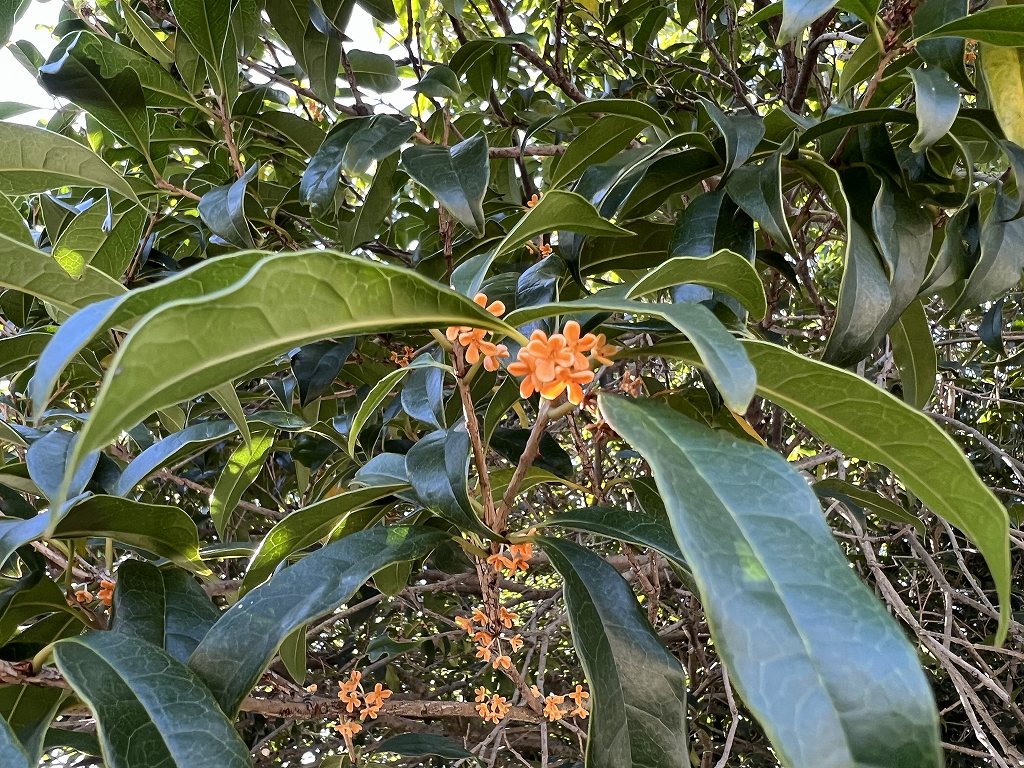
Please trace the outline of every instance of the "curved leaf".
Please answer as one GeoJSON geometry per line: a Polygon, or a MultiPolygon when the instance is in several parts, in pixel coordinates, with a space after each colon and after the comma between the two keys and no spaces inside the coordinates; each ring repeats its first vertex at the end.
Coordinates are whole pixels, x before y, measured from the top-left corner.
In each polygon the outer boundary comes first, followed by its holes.
{"type": "Polygon", "coordinates": [[[328,545],[278,573],[266,583],[254,589],[226,612],[204,638],[189,660],[189,665],[206,683],[224,710],[233,715],[273,658],[284,639],[297,628],[333,610],[345,602],[376,572],[393,564],[416,559],[425,555],[447,537],[436,530],[402,527],[376,527],[347,537],[328,545]]]}
{"type": "Polygon", "coordinates": [[[681,284],[700,284],[728,293],[741,301],[757,320],[763,319],[767,311],[767,304],[763,285],[753,265],[741,255],[729,250],[720,250],[706,257],[693,257],[681,256],[668,259],[649,272],[629,289],[628,298],[635,298],[681,284]]]}
{"type": "Polygon", "coordinates": [[[254,242],[248,221],[245,215],[245,198],[248,185],[258,173],[259,165],[254,162],[239,179],[230,184],[216,187],[204,194],[198,204],[198,210],[202,219],[213,233],[228,243],[240,247],[254,248],[254,242]]]}
{"type": "Polygon", "coordinates": [[[837,4],[838,0],[782,0],[783,18],[777,37],[777,43],[781,45],[794,40],[803,29],[808,26],[829,11],[837,4]]]}
{"type": "Polygon", "coordinates": [[[1007,5],[1002,7],[991,7],[949,22],[923,35],[920,39],[925,40],[943,37],[955,37],[971,39],[999,46],[1016,47],[1024,47],[1024,6],[1007,5]]]}
{"type": "Polygon", "coordinates": [[[679,567],[686,568],[685,560],[674,537],[667,517],[646,512],[633,512],[622,508],[610,507],[585,507],[558,514],[543,521],[543,526],[554,526],[601,535],[643,548],[649,548],[658,551],[679,567]]]}
{"type": "Polygon", "coordinates": [[[837,547],[814,494],[796,471],[769,449],[696,424],[671,409],[648,402],[602,397],[599,406],[608,423],[647,458],[666,504],[677,541],[696,580],[718,651],[730,670],[734,685],[768,734],[783,763],[796,768],[872,765],[936,768],[942,765],[937,714],[932,694],[915,651],[887,611],[856,576],[837,547]]]}
{"type": "Polygon", "coordinates": [[[482,132],[450,148],[439,146],[415,146],[403,151],[401,158],[402,165],[412,178],[424,187],[465,227],[477,237],[483,236],[485,220],[482,204],[488,185],[490,170],[487,139],[482,132]]]}
{"type": "Polygon", "coordinates": [[[131,492],[133,488],[142,482],[153,472],[186,451],[195,451],[220,441],[233,434],[238,429],[232,421],[208,421],[194,424],[151,445],[135,457],[123,471],[114,490],[115,495],[124,496],[131,492]]]}
{"type": "Polygon", "coordinates": [[[41,192],[63,186],[82,187],[103,187],[116,192],[126,198],[137,202],[137,197],[126,179],[83,145],[67,137],[36,127],[0,121],[0,193],[18,196],[41,192]]]}
{"type": "Polygon", "coordinates": [[[593,696],[585,765],[595,768],[621,768],[625,766],[644,766],[648,768],[687,768],[690,764],[686,724],[686,678],[679,661],[662,646],[640,609],[632,591],[616,570],[599,556],[569,541],[549,538],[536,539],[562,577],[564,597],[574,643],[593,696]]]}
{"type": "Polygon", "coordinates": [[[250,560],[240,588],[240,596],[266,580],[278,565],[293,554],[330,536],[355,511],[407,488],[406,484],[378,485],[343,492],[293,512],[273,526],[263,538],[250,560]]]}
{"type": "Polygon", "coordinates": [[[918,131],[910,146],[913,151],[919,152],[929,147],[945,136],[952,127],[960,108],[960,91],[958,86],[951,81],[944,71],[933,69],[911,69],[910,73],[914,83],[915,89],[918,124],[918,131]]]}
{"type": "Polygon", "coordinates": [[[111,442],[122,429],[132,426],[156,410],[202,394],[295,347],[325,338],[411,328],[468,325],[509,333],[511,328],[471,301],[411,271],[328,251],[310,251],[272,255],[256,265],[242,281],[220,292],[207,296],[173,302],[147,316],[125,339],[109,369],[96,404],[81,433],[80,454],[111,442]],[[213,335],[209,328],[225,329],[213,335]]]}
{"type": "Polygon", "coordinates": [[[210,498],[210,517],[219,535],[224,539],[232,515],[246,490],[253,484],[261,471],[275,441],[274,431],[253,434],[251,441],[238,447],[230,456],[210,498]]]}
{"type": "MultiPolygon", "coordinates": [[[[977,545],[992,573],[1000,603],[1000,623],[996,633],[997,645],[1005,640],[1011,608],[1009,534],[1009,522],[1006,510],[979,477],[967,457],[949,435],[924,414],[912,408],[860,376],[765,342],[748,340],[742,343],[758,373],[758,394],[788,410],[819,438],[849,456],[882,464],[895,473],[909,491],[934,512],[961,530],[977,545]]],[[[695,354],[684,344],[667,343],[648,348],[647,352],[696,362],[695,354]]]]}
{"type": "Polygon", "coordinates": [[[205,686],[193,672],[158,647],[135,637],[115,632],[95,632],[84,636],[62,640],[55,646],[54,657],[60,671],[95,715],[105,763],[110,768],[152,768],[157,765],[178,766],[216,765],[223,768],[248,768],[251,764],[248,750],[205,686]]]}
{"type": "Polygon", "coordinates": [[[219,617],[220,612],[189,573],[175,568],[159,568],[147,562],[130,559],[122,563],[117,569],[117,586],[114,592],[112,631],[144,640],[164,650],[177,661],[184,663],[219,617]]]}
{"type": "Polygon", "coordinates": [[[35,768],[30,762],[28,756],[10,726],[4,718],[0,716],[0,762],[7,768],[35,768]]]}

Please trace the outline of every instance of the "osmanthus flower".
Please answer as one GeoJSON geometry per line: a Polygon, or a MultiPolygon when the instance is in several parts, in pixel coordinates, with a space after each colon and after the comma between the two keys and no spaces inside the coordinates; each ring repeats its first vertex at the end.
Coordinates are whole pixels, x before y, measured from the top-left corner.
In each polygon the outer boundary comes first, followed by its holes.
{"type": "MultiPolygon", "coordinates": [[[[519,392],[523,398],[528,398],[538,391],[544,399],[553,400],[566,391],[569,402],[579,406],[584,398],[583,387],[593,381],[594,374],[590,367],[590,360],[585,353],[593,352],[599,344],[599,337],[591,333],[583,334],[578,322],[571,320],[565,324],[562,332],[553,334],[549,337],[543,330],[537,329],[532,333],[528,344],[520,349],[516,361],[507,366],[509,373],[522,379],[519,392]]],[[[601,351],[607,353],[608,345],[603,343],[601,351]]]]}
{"type": "Polygon", "coordinates": [[[565,696],[554,694],[550,694],[546,697],[543,712],[549,721],[556,721],[561,719],[565,715],[561,709],[560,706],[565,701],[565,696]]]}
{"type": "MultiPolygon", "coordinates": [[[[510,357],[506,344],[496,344],[487,340],[488,331],[468,326],[451,326],[446,329],[446,338],[453,343],[456,343],[465,348],[465,359],[469,364],[474,365],[482,359],[485,370],[493,372],[498,370],[501,359],[510,357]]],[[[504,303],[500,301],[494,301],[488,304],[487,296],[483,293],[477,293],[473,301],[495,316],[501,316],[506,310],[504,303]]]]}
{"type": "Polygon", "coordinates": [[[618,352],[620,348],[616,346],[608,344],[604,333],[597,334],[595,344],[589,354],[591,360],[602,365],[612,365],[614,361],[611,358],[618,352]]]}
{"type": "Polygon", "coordinates": [[[110,607],[112,603],[113,593],[116,586],[115,582],[105,579],[101,579],[100,584],[100,588],[97,593],[97,598],[108,607],[110,607]]]}
{"type": "Polygon", "coordinates": [[[519,618],[518,614],[509,610],[502,606],[499,610],[499,619],[505,628],[511,628],[519,618]]]}
{"type": "Polygon", "coordinates": [[[574,702],[575,706],[570,715],[585,719],[589,716],[589,712],[584,706],[583,702],[590,698],[590,694],[581,685],[577,684],[574,691],[568,694],[568,698],[574,702]]]}
{"type": "Polygon", "coordinates": [[[368,692],[364,696],[365,707],[360,714],[360,720],[364,720],[368,717],[371,719],[376,719],[386,699],[390,698],[394,694],[390,690],[385,688],[381,683],[376,683],[373,691],[368,692]]]}
{"type": "Polygon", "coordinates": [[[351,739],[354,735],[362,730],[362,726],[358,723],[344,718],[342,721],[334,725],[334,729],[338,731],[341,735],[347,739],[351,739]]]}

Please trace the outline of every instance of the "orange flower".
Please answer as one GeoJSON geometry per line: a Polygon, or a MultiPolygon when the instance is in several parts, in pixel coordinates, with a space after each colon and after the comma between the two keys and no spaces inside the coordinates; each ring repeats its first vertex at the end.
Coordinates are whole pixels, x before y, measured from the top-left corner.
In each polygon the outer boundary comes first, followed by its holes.
{"type": "Polygon", "coordinates": [[[511,706],[507,701],[506,697],[494,694],[491,699],[491,707],[493,711],[503,717],[511,710],[511,706]]]}
{"type": "Polygon", "coordinates": [[[559,707],[564,701],[565,697],[554,694],[549,694],[546,699],[543,714],[551,721],[560,720],[563,716],[563,712],[559,707]]]}
{"type": "Polygon", "coordinates": [[[553,250],[551,245],[547,243],[542,243],[539,247],[539,252],[542,257],[547,257],[551,255],[553,250]]]}
{"type": "Polygon", "coordinates": [[[528,208],[533,208],[539,203],[540,199],[540,195],[535,193],[531,196],[530,200],[526,204],[528,208]]]}
{"type": "Polygon", "coordinates": [[[510,570],[514,569],[513,561],[504,555],[499,553],[488,555],[487,562],[494,567],[495,571],[500,573],[503,570],[510,570]]]}
{"type": "Polygon", "coordinates": [[[456,616],[454,620],[457,625],[466,632],[472,634],[474,630],[473,622],[470,618],[461,616],[456,616]]]}
{"type": "Polygon", "coordinates": [[[589,711],[581,706],[574,708],[570,714],[571,716],[578,717],[582,719],[586,719],[589,715],[589,711]]]}
{"type": "Polygon", "coordinates": [[[475,702],[483,702],[487,699],[488,693],[485,687],[480,687],[475,690],[475,702]]]}
{"type": "Polygon", "coordinates": [[[612,365],[614,361],[609,359],[619,351],[619,347],[608,344],[606,339],[605,334],[601,333],[596,335],[596,340],[593,348],[590,352],[589,359],[602,365],[612,365]]]}
{"type": "MultiPolygon", "coordinates": [[[[466,348],[466,361],[474,366],[483,357],[483,367],[489,371],[497,371],[499,367],[499,359],[510,357],[506,344],[495,344],[485,339],[488,331],[467,326],[451,326],[446,329],[446,336],[449,340],[466,348]]],[[[478,292],[474,298],[474,302],[495,316],[499,316],[505,312],[506,308],[503,302],[497,300],[488,304],[487,295],[478,292]]]]}
{"type": "Polygon", "coordinates": [[[525,543],[513,544],[510,547],[510,553],[514,559],[519,559],[527,563],[532,558],[533,550],[533,544],[529,542],[523,542],[525,543]]]}
{"type": "Polygon", "coordinates": [[[511,648],[513,652],[517,651],[523,647],[524,642],[520,634],[516,634],[511,638],[509,642],[511,648]]]}
{"type": "Polygon", "coordinates": [[[92,595],[87,589],[83,589],[75,592],[75,598],[77,602],[82,604],[90,602],[94,599],[92,595]]]}
{"type": "Polygon", "coordinates": [[[346,706],[346,711],[351,714],[361,703],[358,693],[350,691],[343,690],[339,692],[339,698],[346,706]]]}
{"type": "Polygon", "coordinates": [[[485,702],[476,704],[475,708],[478,714],[487,721],[489,720],[489,713],[490,715],[488,704],[485,702]]]}
{"type": "Polygon", "coordinates": [[[584,353],[593,350],[599,339],[592,333],[581,335],[581,327],[577,321],[568,321],[562,332],[549,336],[540,328],[534,331],[528,344],[519,351],[517,361],[508,366],[509,374],[524,378],[520,385],[520,396],[527,398],[537,391],[544,399],[553,400],[566,391],[569,401],[578,406],[584,398],[583,386],[593,381],[594,375],[584,353]]]}
{"type": "Polygon", "coordinates": [[[472,615],[472,621],[477,624],[482,626],[486,626],[489,624],[489,620],[485,613],[479,608],[475,608],[472,615]]]}
{"type": "Polygon", "coordinates": [[[593,381],[594,373],[588,369],[584,371],[576,371],[565,369],[560,369],[555,380],[541,391],[541,396],[550,400],[556,399],[563,391],[567,391],[567,398],[573,405],[580,405],[584,398],[583,386],[593,381]]]}
{"type": "Polygon", "coordinates": [[[364,699],[368,706],[378,708],[383,704],[386,699],[390,698],[394,693],[390,690],[385,688],[381,683],[376,683],[373,691],[365,694],[364,699]]]}
{"type": "Polygon", "coordinates": [[[116,585],[113,581],[102,579],[100,582],[100,589],[97,594],[98,599],[104,603],[107,607],[111,607],[113,594],[116,585]]]}
{"type": "Polygon", "coordinates": [[[480,630],[473,633],[473,640],[478,643],[484,646],[489,646],[493,641],[493,637],[485,631],[480,630]]]}
{"type": "Polygon", "coordinates": [[[350,720],[344,719],[333,727],[344,737],[350,739],[355,734],[362,730],[362,726],[355,722],[350,720]]]}
{"type": "Polygon", "coordinates": [[[519,617],[517,613],[509,611],[505,608],[501,606],[500,610],[499,617],[502,624],[507,628],[511,628],[518,619],[519,617]]]}
{"type": "Polygon", "coordinates": [[[475,654],[477,658],[481,659],[486,662],[491,662],[492,652],[488,647],[484,646],[479,646],[475,654]]]}
{"type": "Polygon", "coordinates": [[[507,670],[511,670],[511,660],[509,656],[503,654],[499,654],[494,658],[492,667],[496,670],[503,668],[507,670]]]}

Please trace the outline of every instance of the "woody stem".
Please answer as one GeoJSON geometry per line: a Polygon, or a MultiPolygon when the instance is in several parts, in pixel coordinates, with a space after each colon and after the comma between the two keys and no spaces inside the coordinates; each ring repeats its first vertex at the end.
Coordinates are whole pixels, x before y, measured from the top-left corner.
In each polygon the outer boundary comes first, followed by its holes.
{"type": "Polygon", "coordinates": [[[550,419],[551,401],[541,398],[536,421],[532,429],[523,453],[507,488],[497,512],[497,523],[501,527],[497,530],[503,529],[512,504],[515,499],[521,484],[527,473],[540,452],[540,442],[550,419]]]}

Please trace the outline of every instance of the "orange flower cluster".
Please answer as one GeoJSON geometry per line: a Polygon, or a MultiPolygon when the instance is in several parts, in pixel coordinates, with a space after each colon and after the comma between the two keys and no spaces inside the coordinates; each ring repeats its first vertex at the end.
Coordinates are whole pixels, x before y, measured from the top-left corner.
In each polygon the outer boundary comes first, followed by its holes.
{"type": "MultiPolygon", "coordinates": [[[[465,359],[469,364],[474,365],[482,358],[485,370],[493,372],[498,370],[500,359],[510,357],[507,345],[493,343],[485,338],[490,332],[467,326],[449,326],[446,331],[446,337],[452,342],[465,347],[465,359]]],[[[474,302],[496,316],[502,315],[505,311],[505,305],[500,301],[495,301],[488,304],[487,295],[478,292],[474,298],[474,302]]]]}
{"type": "MultiPolygon", "coordinates": [[[[354,670],[347,681],[342,681],[338,697],[346,706],[346,712],[352,714],[359,708],[359,720],[364,722],[367,718],[376,719],[385,700],[393,696],[392,692],[379,683],[375,684],[374,689],[368,692],[364,691],[361,682],[362,674],[354,670]]],[[[346,723],[342,721],[337,728],[346,723]]]]}
{"type": "MultiPolygon", "coordinates": [[[[512,670],[511,656],[503,652],[502,641],[507,642],[512,652],[518,651],[525,644],[520,634],[516,634],[509,638],[503,638],[489,630],[490,620],[480,608],[475,608],[472,617],[456,616],[454,620],[473,640],[477,645],[475,657],[491,664],[495,670],[512,670]]],[[[501,607],[498,619],[506,629],[511,629],[519,618],[518,614],[501,607]]]]}
{"type": "Polygon", "coordinates": [[[578,717],[584,720],[589,716],[589,712],[584,705],[584,701],[589,699],[590,695],[581,685],[577,684],[574,691],[566,695],[549,694],[545,697],[536,685],[531,687],[532,694],[544,702],[543,715],[553,722],[568,717],[578,717]],[[562,706],[568,697],[574,704],[571,710],[562,706]]]}
{"type": "Polygon", "coordinates": [[[544,399],[553,400],[565,391],[570,402],[577,406],[583,401],[584,395],[582,387],[594,380],[591,361],[610,365],[610,356],[619,350],[615,347],[608,345],[604,336],[590,333],[581,336],[581,327],[577,321],[571,320],[565,324],[562,332],[549,335],[540,329],[534,330],[528,344],[519,350],[517,361],[508,366],[509,374],[524,378],[520,385],[520,393],[523,398],[527,398],[537,391],[544,399]]]}
{"type": "Polygon", "coordinates": [[[475,690],[476,711],[487,722],[498,723],[511,711],[511,707],[506,698],[497,694],[489,695],[485,687],[480,687],[475,690]]]}
{"type": "Polygon", "coordinates": [[[527,572],[529,560],[533,557],[533,546],[530,542],[518,544],[512,544],[509,548],[509,554],[497,553],[491,555],[487,558],[487,562],[494,567],[495,571],[499,573],[503,570],[513,575],[519,571],[527,572]]]}
{"type": "MultiPolygon", "coordinates": [[[[105,606],[110,607],[112,603],[113,593],[116,583],[106,579],[100,579],[100,586],[95,599],[99,599],[105,606]]],[[[74,596],[77,602],[81,604],[91,603],[94,599],[93,595],[88,589],[85,588],[75,591],[74,596]]]]}

